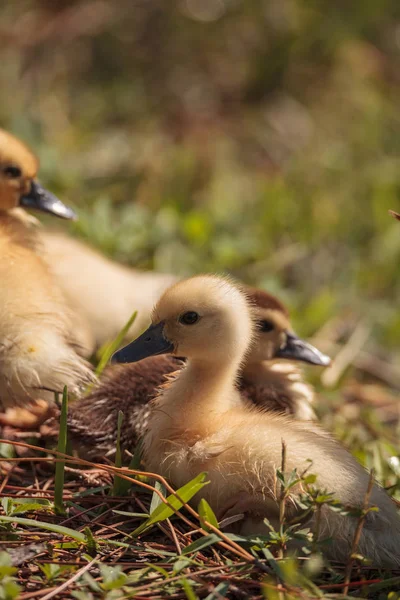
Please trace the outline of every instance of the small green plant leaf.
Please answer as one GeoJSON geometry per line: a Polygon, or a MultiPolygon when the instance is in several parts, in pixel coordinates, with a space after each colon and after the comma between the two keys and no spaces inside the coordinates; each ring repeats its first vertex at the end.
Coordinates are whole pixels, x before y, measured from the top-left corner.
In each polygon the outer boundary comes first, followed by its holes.
{"type": "Polygon", "coordinates": [[[192,562],[189,558],[183,556],[179,556],[178,560],[175,561],[173,567],[173,572],[176,574],[180,572],[184,569],[188,567],[192,562]]]}
{"type": "MultiPolygon", "coordinates": [[[[163,504],[163,503],[159,495],[155,492],[153,492],[152,498],[150,506],[150,515],[152,515],[157,507],[161,504],[163,504]]],[[[156,481],[154,485],[155,489],[161,493],[165,498],[166,495],[166,489],[164,485],[160,482],[156,481]]]]}
{"type": "Polygon", "coordinates": [[[121,330],[117,337],[110,343],[104,347],[101,352],[101,356],[100,360],[96,369],[96,375],[99,377],[108,363],[111,357],[118,349],[122,344],[127,335],[129,330],[133,324],[137,316],[137,311],[135,311],[121,330]]]}
{"type": "Polygon", "coordinates": [[[21,588],[12,577],[7,577],[2,581],[0,583],[0,598],[6,600],[12,600],[16,599],[20,597],[21,588]]]}
{"type": "Polygon", "coordinates": [[[315,483],[317,479],[316,475],[312,474],[308,474],[310,475],[306,475],[302,480],[303,483],[308,485],[313,484],[315,483]]]}
{"type": "Polygon", "coordinates": [[[10,515],[12,510],[12,499],[8,497],[3,497],[1,500],[1,505],[6,515],[10,515]]]}
{"type": "Polygon", "coordinates": [[[0,457],[5,458],[12,458],[16,456],[16,454],[15,449],[13,445],[5,442],[1,442],[3,443],[0,443],[0,457]]]}
{"type": "Polygon", "coordinates": [[[17,514],[21,514],[34,511],[49,511],[53,509],[53,504],[49,500],[45,499],[39,499],[35,500],[31,498],[23,498],[23,497],[14,499],[6,497],[2,499],[1,504],[5,514],[9,516],[17,514]]]}
{"type": "Polygon", "coordinates": [[[101,588],[107,591],[119,589],[126,584],[128,579],[126,574],[123,571],[120,566],[116,566],[112,567],[105,565],[100,564],[100,570],[103,580],[101,584],[101,588]]]}
{"type": "Polygon", "coordinates": [[[183,555],[189,554],[193,552],[197,552],[202,550],[222,540],[217,534],[213,533],[206,536],[204,536],[189,545],[182,550],[183,555]]]}
{"type": "Polygon", "coordinates": [[[183,503],[187,503],[192,497],[206,485],[209,483],[205,481],[207,474],[205,472],[201,473],[192,480],[177,490],[176,494],[180,497],[180,501],[176,496],[172,494],[166,498],[168,504],[163,503],[157,506],[154,511],[150,515],[149,519],[132,533],[133,537],[137,536],[151,526],[157,523],[165,520],[170,517],[183,506],[183,503]]]}
{"type": "Polygon", "coordinates": [[[17,572],[17,568],[12,566],[7,566],[4,565],[0,566],[0,582],[4,577],[13,575],[17,572]]]}
{"type": "Polygon", "coordinates": [[[39,511],[51,511],[53,507],[49,502],[49,506],[44,506],[38,502],[32,502],[30,503],[19,503],[13,506],[12,510],[10,515],[23,514],[28,512],[39,511]]]}
{"type": "Polygon", "coordinates": [[[219,527],[217,518],[215,514],[210,506],[206,500],[202,498],[199,503],[198,510],[200,517],[202,526],[206,529],[208,528],[203,521],[206,521],[215,528],[219,527]]]}
{"type": "MultiPolygon", "coordinates": [[[[6,552],[2,551],[4,552],[0,552],[0,569],[11,569],[13,570],[9,573],[5,573],[8,575],[12,575],[12,573],[16,573],[17,569],[12,565],[12,559],[10,555],[6,552]]],[[[0,571],[0,575],[2,572],[4,571],[0,571]]]]}
{"type": "Polygon", "coordinates": [[[54,563],[49,563],[47,564],[40,564],[38,565],[40,569],[43,573],[47,581],[50,582],[54,581],[62,575],[62,574],[70,569],[70,567],[54,563]]]}
{"type": "Polygon", "coordinates": [[[12,565],[12,559],[8,552],[2,551],[0,553],[0,567],[11,567],[12,565]]]}

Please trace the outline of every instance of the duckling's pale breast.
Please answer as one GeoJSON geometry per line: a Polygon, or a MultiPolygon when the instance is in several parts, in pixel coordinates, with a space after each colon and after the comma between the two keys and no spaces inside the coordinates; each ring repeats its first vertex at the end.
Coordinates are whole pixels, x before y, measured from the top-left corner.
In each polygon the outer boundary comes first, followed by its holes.
{"type": "MultiPolygon", "coordinates": [[[[206,498],[216,512],[226,505],[231,497],[243,493],[260,495],[265,499],[276,499],[276,471],[275,456],[269,456],[267,447],[261,458],[258,448],[254,449],[249,443],[240,444],[236,438],[237,430],[245,428],[243,421],[244,412],[235,408],[218,417],[210,418],[209,423],[202,427],[188,429],[184,427],[185,419],[183,415],[181,425],[175,421],[168,424],[168,418],[163,410],[153,410],[148,429],[144,439],[144,463],[149,471],[156,472],[167,478],[177,488],[182,486],[201,472],[207,471],[210,483],[201,490],[200,496],[206,498]]],[[[254,421],[258,420],[255,412],[254,421]]]]}

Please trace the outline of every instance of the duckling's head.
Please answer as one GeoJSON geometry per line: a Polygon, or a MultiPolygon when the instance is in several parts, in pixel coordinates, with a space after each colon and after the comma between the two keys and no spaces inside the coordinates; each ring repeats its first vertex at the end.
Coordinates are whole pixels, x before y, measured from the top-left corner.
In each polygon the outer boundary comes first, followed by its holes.
{"type": "Polygon", "coordinates": [[[0,211],[7,211],[19,206],[36,209],[53,214],[59,217],[67,219],[76,219],[75,213],[51,193],[43,188],[35,178],[38,170],[38,160],[28,148],[19,140],[7,132],[0,129],[0,211]]]}
{"type": "Polygon", "coordinates": [[[330,365],[330,358],[322,353],[313,346],[301,339],[293,332],[286,307],[275,296],[256,288],[246,288],[247,294],[254,305],[257,332],[247,359],[247,364],[254,364],[266,360],[272,360],[282,358],[305,362],[316,365],[325,366],[330,365]]]}
{"type": "Polygon", "coordinates": [[[152,324],[140,337],[114,355],[113,362],[135,362],[149,356],[169,352],[178,356],[196,360],[211,362],[229,361],[233,364],[242,360],[252,340],[254,329],[254,317],[252,307],[244,291],[228,279],[206,275],[192,278],[178,282],[164,292],[153,311],[152,324]]]}

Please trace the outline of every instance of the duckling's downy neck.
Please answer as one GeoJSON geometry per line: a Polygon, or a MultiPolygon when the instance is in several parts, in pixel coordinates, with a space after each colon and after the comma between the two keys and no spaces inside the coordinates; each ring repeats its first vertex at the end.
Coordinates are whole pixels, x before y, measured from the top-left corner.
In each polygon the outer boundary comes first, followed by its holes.
{"type": "Polygon", "coordinates": [[[181,420],[183,414],[188,421],[188,427],[191,418],[196,419],[202,416],[206,417],[223,413],[241,403],[241,399],[236,387],[237,374],[239,370],[239,364],[231,363],[227,361],[226,364],[214,364],[210,361],[191,360],[187,363],[175,380],[164,392],[160,398],[163,409],[172,417],[181,420]]]}
{"type": "Polygon", "coordinates": [[[2,235],[2,239],[8,243],[10,241],[16,244],[35,250],[40,246],[38,232],[39,221],[34,217],[20,208],[14,208],[7,211],[0,210],[0,231],[2,235]]]}

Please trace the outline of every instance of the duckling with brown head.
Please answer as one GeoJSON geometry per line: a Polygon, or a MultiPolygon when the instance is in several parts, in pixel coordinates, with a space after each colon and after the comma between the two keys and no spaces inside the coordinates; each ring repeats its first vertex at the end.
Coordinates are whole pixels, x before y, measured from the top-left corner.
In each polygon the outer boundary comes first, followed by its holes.
{"type": "Polygon", "coordinates": [[[25,145],[7,132],[0,130],[0,276],[1,283],[0,298],[0,406],[24,405],[32,399],[43,398],[46,390],[62,391],[64,385],[68,385],[69,389],[76,392],[87,382],[93,380],[91,369],[78,354],[79,343],[74,334],[73,320],[65,301],[40,253],[40,247],[35,220],[26,213],[22,207],[30,207],[67,219],[75,219],[75,213],[52,194],[43,188],[36,179],[38,164],[37,159],[25,145]]]}
{"type": "MultiPolygon", "coordinates": [[[[144,461],[147,469],[168,478],[174,486],[180,487],[202,471],[207,471],[210,483],[201,490],[195,500],[205,497],[219,518],[239,514],[244,515],[240,533],[266,533],[265,518],[275,525],[279,524],[279,494],[275,470],[280,467],[282,438],[286,443],[286,469],[289,474],[294,468],[300,473],[309,467],[309,458],[319,487],[333,493],[344,505],[362,508],[369,478],[368,474],[344,448],[314,424],[296,421],[285,416],[256,410],[243,401],[236,387],[236,381],[242,364],[250,350],[255,331],[254,313],[244,291],[226,279],[210,276],[199,276],[179,283],[167,290],[154,309],[151,327],[135,341],[115,355],[114,361],[140,360],[150,355],[166,352],[187,357],[187,363],[171,383],[165,386],[154,401],[147,432],[144,437],[144,461]]],[[[382,488],[374,484],[371,495],[371,503],[378,506],[380,512],[368,514],[360,537],[359,552],[372,559],[375,566],[396,567],[400,566],[400,520],[393,503],[382,488]]],[[[333,543],[326,547],[326,554],[332,559],[347,561],[358,519],[337,513],[324,506],[321,510],[320,537],[333,537],[333,543]]],[[[293,487],[287,506],[287,517],[298,515],[298,502],[303,491],[300,484],[293,487]]]]}
{"type": "Polygon", "coordinates": [[[2,212],[18,207],[31,208],[46,212],[65,219],[76,219],[75,213],[53,194],[41,186],[36,177],[39,164],[37,159],[27,147],[20,140],[0,128],[0,208],[2,212]]]}

